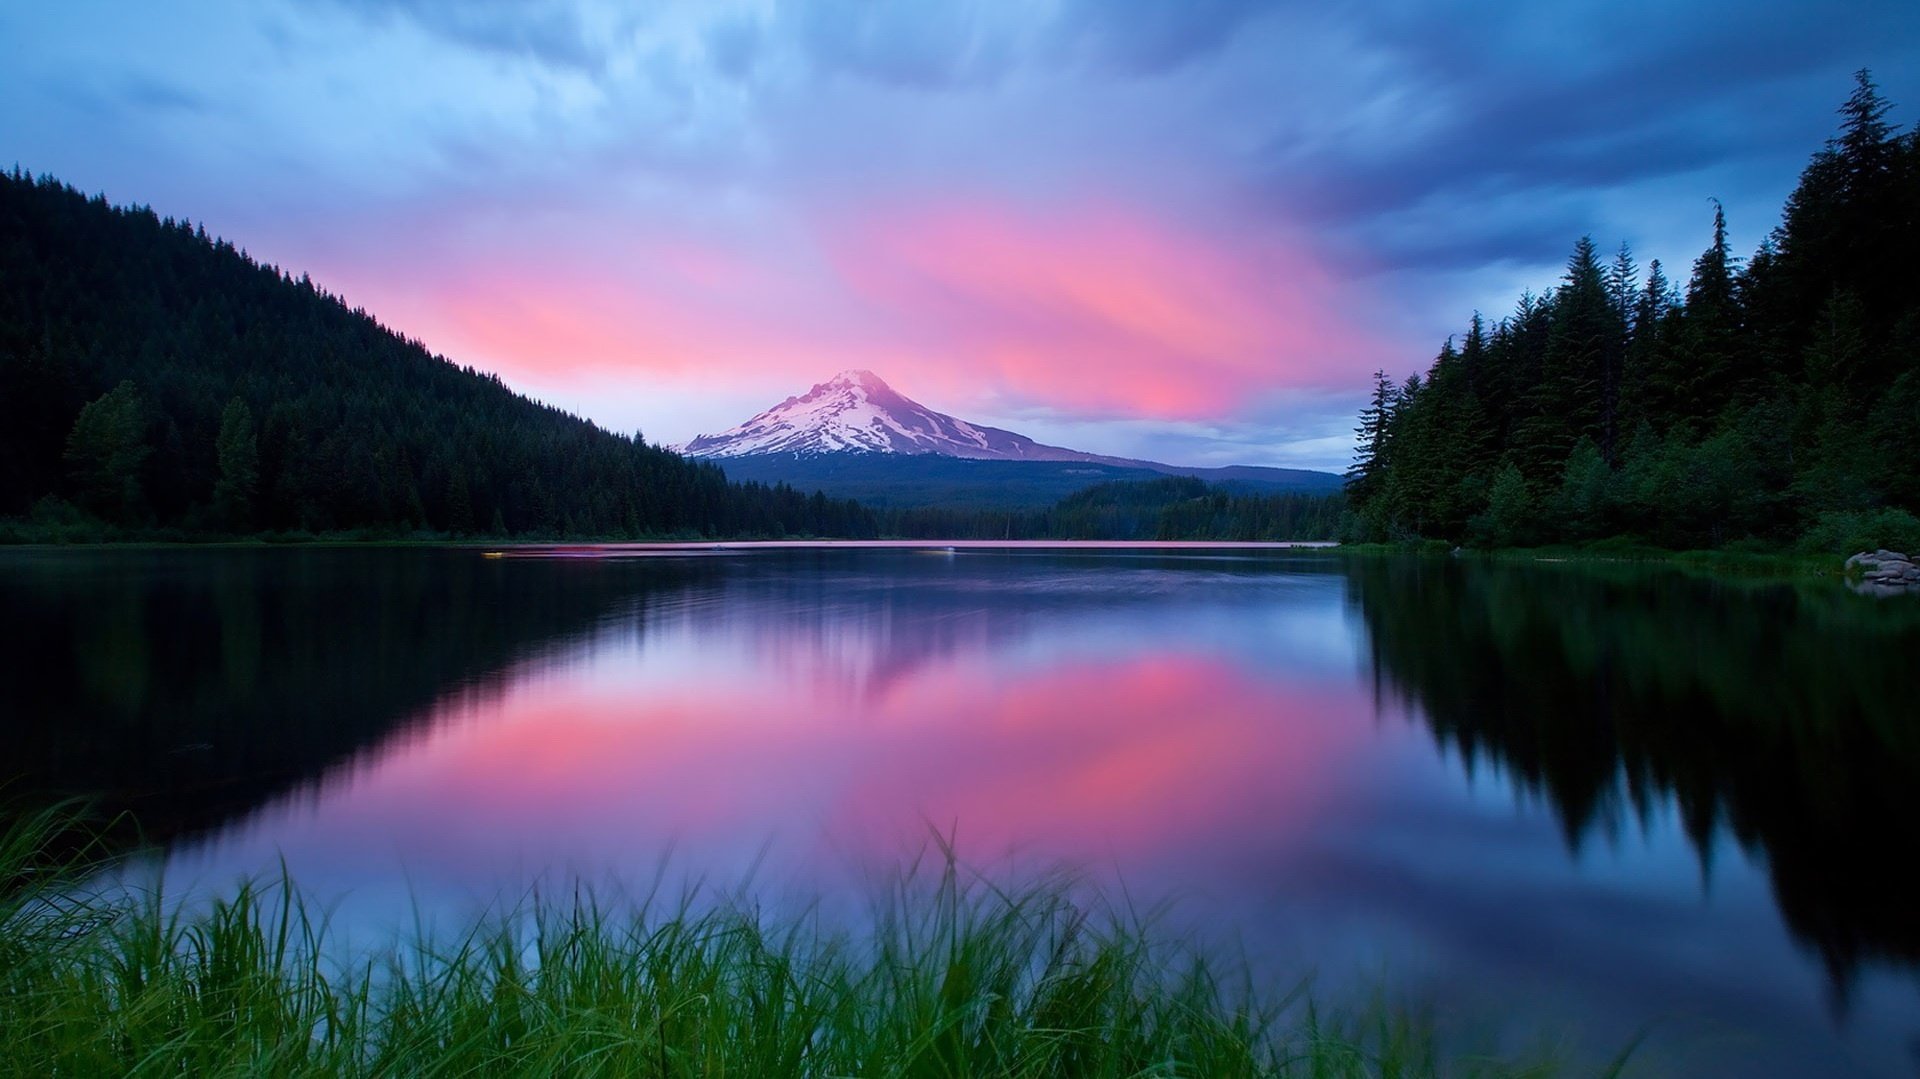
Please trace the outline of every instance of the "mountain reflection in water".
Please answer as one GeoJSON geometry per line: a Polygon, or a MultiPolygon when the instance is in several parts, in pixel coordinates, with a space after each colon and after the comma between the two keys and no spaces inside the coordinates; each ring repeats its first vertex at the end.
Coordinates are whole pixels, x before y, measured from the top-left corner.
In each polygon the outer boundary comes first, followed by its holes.
{"type": "Polygon", "coordinates": [[[304,886],[372,906],[484,896],[546,870],[644,881],[667,851],[691,873],[729,881],[749,872],[823,891],[898,858],[937,826],[974,862],[1067,860],[1122,879],[1142,903],[1178,895],[1180,912],[1289,976],[1313,966],[1333,988],[1376,971],[1463,1011],[1578,1023],[1603,1050],[1656,1022],[1655,1048],[1687,1071],[1892,1073],[1910,1067],[1920,950],[1912,904],[1888,878],[1920,852],[1920,741],[1905,664],[1920,644],[1920,604],[1876,603],[1829,586],[1730,586],[1659,570],[1541,567],[1248,552],[714,551],[669,558],[485,559],[471,550],[0,552],[5,735],[29,791],[101,789],[108,807],[133,807],[182,879],[217,882],[286,862],[304,886]]]}

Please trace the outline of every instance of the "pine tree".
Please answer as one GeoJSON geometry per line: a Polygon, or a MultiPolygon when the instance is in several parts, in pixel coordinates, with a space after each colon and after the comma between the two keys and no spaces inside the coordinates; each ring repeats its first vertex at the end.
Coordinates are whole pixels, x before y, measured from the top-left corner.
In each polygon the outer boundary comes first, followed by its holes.
{"type": "Polygon", "coordinates": [[[145,440],[147,423],[144,402],[132,381],[122,381],[113,389],[82,408],[66,440],[64,459],[69,487],[79,506],[110,522],[131,523],[139,511],[141,500],[141,468],[151,451],[145,440]]]}
{"type": "Polygon", "coordinates": [[[1541,370],[1527,401],[1527,416],[1514,435],[1515,464],[1533,483],[1556,483],[1563,463],[1579,437],[1603,438],[1603,423],[1612,405],[1607,392],[1614,379],[1609,370],[1621,333],[1592,238],[1583,236],[1570,256],[1562,283],[1554,296],[1541,370]]]}
{"type": "Polygon", "coordinates": [[[1724,209],[1716,198],[1712,244],[1696,259],[1687,289],[1679,348],[1686,375],[1676,402],[1683,418],[1703,427],[1728,406],[1739,360],[1736,346],[1740,320],[1734,280],[1735,263],[1728,244],[1724,209]]]}
{"type": "Polygon", "coordinates": [[[1623,325],[1631,325],[1639,289],[1638,268],[1627,243],[1622,241],[1608,270],[1606,280],[1607,291],[1615,309],[1616,316],[1623,325]]]}
{"type": "Polygon", "coordinates": [[[1486,329],[1476,315],[1462,348],[1443,347],[1423,382],[1410,381],[1396,407],[1368,409],[1361,430],[1372,464],[1352,498],[1358,516],[1390,533],[1407,529],[1500,544],[1594,536],[1619,527],[1670,545],[1716,544],[1752,535],[1778,541],[1837,533],[1819,515],[1920,505],[1920,304],[1920,146],[1920,133],[1898,134],[1868,73],[1862,72],[1842,112],[1842,130],[1811,160],[1778,228],[1743,267],[1729,249],[1725,212],[1716,201],[1711,243],[1695,262],[1682,299],[1655,260],[1640,283],[1625,244],[1603,269],[1589,240],[1580,241],[1556,290],[1523,294],[1513,313],[1486,329]],[[1481,509],[1463,525],[1461,507],[1481,509]],[[1535,507],[1556,511],[1534,520],[1535,507]]]}
{"type": "Polygon", "coordinates": [[[1377,492],[1387,464],[1387,449],[1394,409],[1397,403],[1398,391],[1383,369],[1375,372],[1372,396],[1368,405],[1361,412],[1359,425],[1354,429],[1358,439],[1355,461],[1347,473],[1347,486],[1356,499],[1363,501],[1377,492]]]}
{"type": "MultiPolygon", "coordinates": [[[[494,377],[455,366],[300,278],[249,259],[231,244],[141,209],[115,207],[54,181],[0,175],[0,519],[21,517],[48,496],[67,495],[111,522],[193,532],[209,528],[405,531],[446,521],[453,463],[464,463],[471,519],[550,534],[569,517],[601,530],[617,528],[631,502],[649,531],[743,531],[750,521],[799,520],[798,498],[728,482],[723,472],[519,396],[494,377]],[[235,399],[274,405],[256,417],[232,408],[235,399]]],[[[875,518],[856,504],[838,500],[827,513],[859,535],[872,535],[875,518]]]]}
{"type": "Polygon", "coordinates": [[[241,398],[235,395],[224,408],[216,441],[219,476],[214,489],[214,501],[216,512],[230,531],[243,532],[250,529],[253,518],[253,506],[258,484],[258,446],[251,412],[241,398]]]}
{"type": "MultiPolygon", "coordinates": [[[[459,535],[470,534],[474,529],[475,523],[467,474],[464,468],[455,466],[450,474],[446,498],[447,510],[446,518],[448,530],[459,535]]],[[[576,530],[570,523],[565,531],[570,533],[576,530]]]]}

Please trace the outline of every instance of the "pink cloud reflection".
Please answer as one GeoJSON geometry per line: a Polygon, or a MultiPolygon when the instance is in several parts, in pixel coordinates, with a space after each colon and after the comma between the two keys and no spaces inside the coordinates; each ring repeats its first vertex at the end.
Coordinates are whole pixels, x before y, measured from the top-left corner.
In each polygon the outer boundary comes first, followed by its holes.
{"type": "Polygon", "coordinates": [[[559,674],[527,679],[497,699],[462,702],[426,738],[400,746],[315,807],[302,826],[310,844],[393,850],[417,873],[467,879],[532,868],[587,870],[650,864],[668,846],[723,879],[769,842],[776,856],[818,869],[892,865],[925,838],[927,825],[957,829],[963,856],[985,863],[1018,849],[1023,856],[1150,869],[1214,844],[1284,836],[1311,827],[1328,789],[1327,768],[1368,728],[1349,714],[1367,705],[1327,686],[1268,679],[1215,659],[1169,653],[1127,662],[1082,662],[1012,675],[975,663],[931,670],[861,704],[795,695],[786,680],[636,688],[559,674]]]}

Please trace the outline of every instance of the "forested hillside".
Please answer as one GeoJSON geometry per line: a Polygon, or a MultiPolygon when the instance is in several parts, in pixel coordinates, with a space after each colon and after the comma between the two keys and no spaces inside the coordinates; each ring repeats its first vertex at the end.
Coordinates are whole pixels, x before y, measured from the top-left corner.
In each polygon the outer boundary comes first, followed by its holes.
{"type": "Polygon", "coordinates": [[[48,178],[36,180],[17,171],[0,175],[0,519],[15,518],[0,535],[158,536],[333,531],[563,536],[873,534],[874,519],[858,504],[761,484],[730,484],[722,472],[515,394],[493,376],[454,365],[309,282],[256,262],[229,243],[144,208],[116,208],[48,178]]]}
{"type": "Polygon", "coordinates": [[[1347,503],[1343,495],[1301,492],[1264,493],[1236,490],[1189,477],[1170,477],[1152,480],[1104,482],[1070,495],[1046,509],[921,507],[891,510],[882,515],[883,530],[890,535],[917,538],[997,539],[1200,540],[1255,541],[1328,540],[1335,537],[1347,503]]]}
{"type": "Polygon", "coordinates": [[[1523,297],[1511,315],[1490,324],[1476,314],[1460,338],[1449,339],[1428,371],[1398,384],[1379,374],[1371,406],[1361,414],[1359,460],[1350,477],[1354,539],[1434,537],[1493,546],[1587,540],[1623,534],[1678,548],[1746,541],[1832,549],[1898,542],[1920,543],[1920,458],[1920,138],[1889,123],[1889,108],[1864,70],[1843,108],[1840,132],[1812,158],[1766,243],[1744,260],[1728,248],[1725,219],[1716,207],[1711,241],[1680,286],[1657,261],[1641,270],[1625,245],[1609,258],[1582,238],[1557,288],[1523,297]]]}

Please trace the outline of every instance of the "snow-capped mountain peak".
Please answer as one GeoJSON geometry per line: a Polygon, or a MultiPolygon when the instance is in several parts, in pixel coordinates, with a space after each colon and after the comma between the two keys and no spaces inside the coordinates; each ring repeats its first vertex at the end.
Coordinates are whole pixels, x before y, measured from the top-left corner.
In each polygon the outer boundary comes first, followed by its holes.
{"type": "Polygon", "coordinates": [[[727,431],[695,438],[678,449],[691,457],[724,458],[768,454],[813,455],[835,453],[931,454],[977,459],[1092,460],[1094,455],[1039,444],[1024,436],[996,428],[972,424],[928,408],[896,392],[870,370],[846,370],[800,395],[791,397],[727,431]]]}

